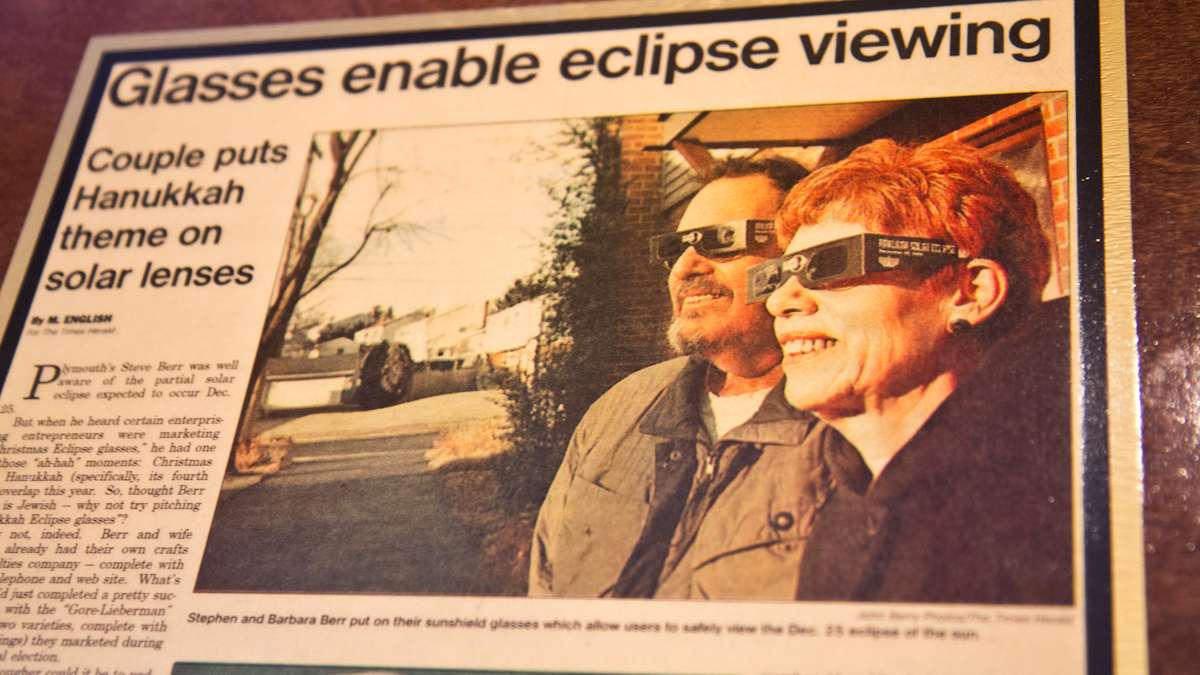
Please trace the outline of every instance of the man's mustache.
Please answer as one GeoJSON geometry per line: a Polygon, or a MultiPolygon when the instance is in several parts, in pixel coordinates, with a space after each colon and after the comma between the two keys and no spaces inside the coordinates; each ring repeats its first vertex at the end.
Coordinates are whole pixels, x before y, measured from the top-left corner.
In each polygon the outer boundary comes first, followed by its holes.
{"type": "Polygon", "coordinates": [[[680,305],[685,297],[697,295],[711,295],[715,297],[725,296],[730,297],[734,296],[732,290],[708,278],[700,277],[695,277],[681,281],[675,295],[675,302],[680,305]]]}

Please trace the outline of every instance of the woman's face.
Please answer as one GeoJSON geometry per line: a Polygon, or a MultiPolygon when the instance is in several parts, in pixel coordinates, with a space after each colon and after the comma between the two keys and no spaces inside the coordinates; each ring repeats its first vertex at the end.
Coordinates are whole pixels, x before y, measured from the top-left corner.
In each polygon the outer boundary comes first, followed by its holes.
{"type": "MultiPolygon", "coordinates": [[[[786,376],[785,395],[791,406],[830,418],[855,415],[916,392],[940,373],[939,353],[948,336],[950,291],[940,291],[913,271],[895,271],[872,275],[829,288],[805,289],[794,276],[772,294],[766,302],[784,355],[782,367],[786,376]]],[[[862,225],[827,216],[814,225],[800,227],[787,249],[788,253],[869,231],[862,225]]]]}

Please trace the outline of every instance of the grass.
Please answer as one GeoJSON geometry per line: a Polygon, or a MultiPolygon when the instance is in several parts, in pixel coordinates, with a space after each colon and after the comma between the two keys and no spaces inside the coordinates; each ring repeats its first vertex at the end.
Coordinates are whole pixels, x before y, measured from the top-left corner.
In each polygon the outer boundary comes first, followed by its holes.
{"type": "Polygon", "coordinates": [[[475,531],[481,539],[482,559],[480,572],[485,586],[498,589],[498,595],[526,595],[529,553],[535,515],[533,511],[510,513],[505,507],[498,473],[494,468],[474,467],[442,474],[444,489],[454,513],[465,526],[475,531]]]}
{"type": "Polygon", "coordinates": [[[503,419],[489,419],[484,421],[469,422],[458,428],[446,430],[440,433],[433,446],[425,455],[430,470],[455,470],[465,466],[486,465],[509,452],[509,447],[504,438],[509,428],[503,419]]]}
{"type": "Polygon", "coordinates": [[[426,456],[429,466],[441,477],[444,491],[455,516],[481,538],[483,562],[479,571],[487,587],[496,588],[501,595],[522,595],[526,593],[530,543],[536,514],[533,507],[513,508],[505,494],[501,469],[510,452],[505,436],[508,429],[503,420],[486,420],[442,433],[426,456]]]}
{"type": "Polygon", "coordinates": [[[274,437],[268,440],[253,440],[248,443],[244,441],[237,443],[235,449],[234,464],[236,472],[240,474],[269,474],[276,473],[290,462],[289,455],[294,445],[291,437],[274,437]]]}

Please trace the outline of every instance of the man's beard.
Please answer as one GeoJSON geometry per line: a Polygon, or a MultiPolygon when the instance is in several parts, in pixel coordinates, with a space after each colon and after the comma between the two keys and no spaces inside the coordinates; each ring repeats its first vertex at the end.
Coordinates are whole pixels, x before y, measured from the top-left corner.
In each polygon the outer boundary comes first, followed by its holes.
{"type": "Polygon", "coordinates": [[[684,308],[684,297],[689,294],[706,294],[716,297],[733,297],[733,292],[707,277],[699,276],[685,280],[676,290],[675,305],[678,313],[673,316],[667,332],[667,340],[672,349],[682,355],[698,355],[703,356],[714,353],[726,347],[733,339],[726,331],[718,331],[718,335],[705,335],[705,327],[701,325],[693,325],[690,330],[687,328],[688,318],[698,320],[703,319],[703,311],[697,313],[693,310],[694,315],[684,319],[681,314],[687,315],[690,311],[684,308]]]}
{"type": "Polygon", "coordinates": [[[667,335],[668,344],[677,353],[681,355],[696,355],[703,356],[717,352],[726,347],[731,340],[729,335],[721,335],[715,336],[705,335],[702,329],[687,330],[679,318],[675,317],[668,328],[667,335]]]}

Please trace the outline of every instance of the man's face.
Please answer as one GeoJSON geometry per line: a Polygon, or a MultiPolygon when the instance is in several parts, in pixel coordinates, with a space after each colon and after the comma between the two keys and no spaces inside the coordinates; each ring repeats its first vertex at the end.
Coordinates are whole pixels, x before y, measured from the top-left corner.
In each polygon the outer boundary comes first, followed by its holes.
{"type": "MultiPolygon", "coordinates": [[[[701,355],[713,361],[731,350],[751,353],[761,350],[779,350],[773,339],[771,318],[761,303],[746,304],[746,269],[780,254],[773,238],[767,245],[752,245],[747,251],[730,256],[706,257],[689,247],[670,269],[669,287],[674,317],[668,335],[671,344],[679,353],[701,355]]],[[[772,220],[784,195],[769,179],[760,175],[718,179],[701,189],[692,200],[678,227],[680,232],[742,219],[772,220]]]]}

